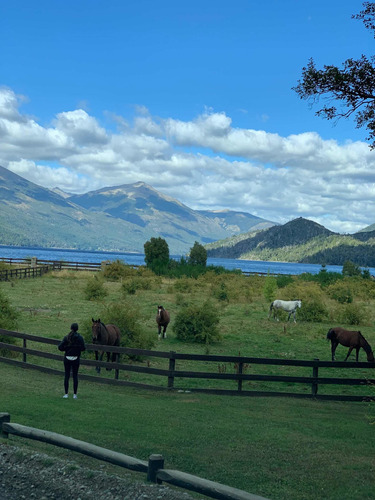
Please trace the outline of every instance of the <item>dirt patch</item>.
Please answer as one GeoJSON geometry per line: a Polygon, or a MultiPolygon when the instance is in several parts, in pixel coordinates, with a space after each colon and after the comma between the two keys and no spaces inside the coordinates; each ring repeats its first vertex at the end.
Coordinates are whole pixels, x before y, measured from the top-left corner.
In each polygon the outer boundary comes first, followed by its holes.
{"type": "Polygon", "coordinates": [[[73,460],[64,460],[41,453],[36,453],[21,447],[0,443],[0,500],[27,500],[31,499],[44,500],[91,500],[95,498],[102,500],[191,500],[204,497],[193,496],[181,489],[174,489],[168,486],[152,484],[136,480],[133,473],[121,477],[113,474],[109,474],[100,470],[103,466],[99,460],[97,469],[90,469],[79,465],[73,460]]]}

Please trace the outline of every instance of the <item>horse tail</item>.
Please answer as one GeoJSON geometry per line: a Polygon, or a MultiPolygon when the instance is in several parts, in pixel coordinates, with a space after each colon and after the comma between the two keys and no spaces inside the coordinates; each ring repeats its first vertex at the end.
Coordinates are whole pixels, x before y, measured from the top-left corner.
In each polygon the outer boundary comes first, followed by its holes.
{"type": "Polygon", "coordinates": [[[268,318],[270,318],[272,311],[274,303],[274,302],[275,301],[271,302],[269,310],[269,313],[268,318]]]}
{"type": "Polygon", "coordinates": [[[336,338],[336,334],[335,330],[331,328],[328,332],[327,335],[327,340],[335,340],[336,338]]]}

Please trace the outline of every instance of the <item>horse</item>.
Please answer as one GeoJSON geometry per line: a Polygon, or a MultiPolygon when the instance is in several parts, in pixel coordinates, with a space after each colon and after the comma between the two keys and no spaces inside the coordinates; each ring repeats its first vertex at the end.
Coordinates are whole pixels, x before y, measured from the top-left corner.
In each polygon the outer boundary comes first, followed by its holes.
{"type": "Polygon", "coordinates": [[[166,338],[166,330],[168,325],[170,321],[170,315],[168,311],[161,305],[158,305],[157,312],[156,321],[158,325],[158,337],[160,341],[161,335],[161,330],[163,326],[163,333],[162,331],[163,338],[166,338]]]}
{"type": "MultiPolygon", "coordinates": [[[[99,344],[105,346],[120,346],[121,333],[119,329],[116,325],[110,324],[104,325],[100,319],[94,320],[92,317],[92,336],[93,344],[99,344]]],[[[101,361],[102,361],[105,352],[103,349],[99,358],[98,351],[95,351],[95,359],[101,361]]],[[[116,362],[119,356],[118,354],[113,352],[112,355],[112,362],[116,362]]],[[[111,353],[107,351],[107,362],[109,362],[111,353]]],[[[96,369],[97,373],[100,373],[100,366],[97,366],[96,369]]],[[[111,368],[107,368],[108,372],[111,368]]]]}
{"type": "Polygon", "coordinates": [[[347,355],[344,361],[346,361],[354,348],[356,349],[356,362],[358,362],[359,351],[361,347],[364,349],[367,355],[367,362],[374,362],[374,355],[371,347],[360,331],[352,331],[346,330],[340,327],[336,327],[330,329],[327,334],[327,339],[331,341],[331,345],[332,361],[336,360],[335,359],[335,351],[339,343],[340,344],[349,348],[347,355]]]}
{"type": "Polygon", "coordinates": [[[288,316],[288,322],[289,320],[291,315],[293,314],[295,324],[296,322],[296,318],[295,316],[297,308],[301,308],[302,303],[301,300],[288,301],[280,300],[274,300],[270,306],[268,319],[270,317],[273,309],[273,318],[275,318],[278,309],[281,309],[289,313],[288,316]]]}

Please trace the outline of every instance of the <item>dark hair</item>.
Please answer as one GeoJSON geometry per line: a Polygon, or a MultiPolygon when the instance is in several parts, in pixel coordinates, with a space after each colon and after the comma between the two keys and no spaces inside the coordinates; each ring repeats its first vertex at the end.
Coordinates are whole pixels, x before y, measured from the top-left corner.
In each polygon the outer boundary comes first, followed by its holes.
{"type": "Polygon", "coordinates": [[[76,323],[72,323],[71,326],[71,330],[69,334],[68,335],[68,339],[67,339],[69,343],[71,343],[74,335],[75,335],[78,330],[78,324],[76,323]]]}

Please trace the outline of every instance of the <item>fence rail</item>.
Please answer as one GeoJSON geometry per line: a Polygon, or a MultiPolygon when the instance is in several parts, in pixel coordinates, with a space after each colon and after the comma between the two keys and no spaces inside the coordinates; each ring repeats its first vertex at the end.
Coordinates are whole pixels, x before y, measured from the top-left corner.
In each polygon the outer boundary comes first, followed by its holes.
{"type": "MultiPolygon", "coordinates": [[[[37,265],[55,265],[57,269],[71,270],[100,271],[103,266],[103,262],[89,262],[63,261],[39,259],[34,258],[37,265]]],[[[0,257],[0,261],[10,265],[15,265],[30,264],[31,260],[30,258],[10,258],[0,257]]],[[[262,272],[258,271],[254,272],[250,271],[244,271],[240,269],[236,269],[236,271],[241,271],[243,276],[251,276],[255,275],[264,276],[270,275],[273,276],[277,276],[277,273],[262,272]]],[[[134,264],[129,265],[135,269],[140,267],[142,266],[134,264]]],[[[110,262],[109,260],[104,262],[110,262]]]]}
{"type": "Polygon", "coordinates": [[[164,469],[164,459],[162,455],[156,454],[150,455],[148,462],[117,452],[113,451],[79,440],[56,433],[14,423],[10,423],[10,417],[9,413],[0,413],[0,436],[7,439],[10,434],[47,443],[67,449],[138,472],[142,472],[147,474],[147,479],[151,482],[160,484],[164,482],[217,499],[228,500],[268,500],[263,497],[251,494],[245,491],[234,488],[182,472],[175,470],[168,470],[164,469]]]}
{"type": "MultiPolygon", "coordinates": [[[[81,373],[80,377],[85,380],[156,390],[170,390],[229,395],[252,396],[270,396],[323,399],[349,401],[375,400],[375,394],[358,395],[340,394],[318,394],[318,386],[375,386],[375,380],[365,375],[351,378],[327,377],[319,376],[319,368],[336,369],[348,368],[355,369],[357,374],[364,370],[368,373],[369,369],[375,368],[375,363],[363,362],[338,362],[314,360],[291,360],[235,356],[213,355],[183,354],[172,351],[168,352],[105,346],[105,352],[114,352],[132,359],[139,357],[148,359],[147,363],[112,363],[81,358],[81,364],[91,368],[98,367],[114,369],[114,379],[81,373]],[[288,392],[264,390],[244,390],[244,382],[259,382],[273,384],[295,384],[310,387],[310,392],[288,392]],[[245,373],[249,366],[253,368],[258,365],[263,366],[272,365],[276,367],[299,367],[310,370],[310,375],[296,376],[298,375],[245,373]],[[146,382],[137,382],[119,378],[119,373],[125,373],[125,377],[129,378],[131,373],[144,375],[148,377],[146,382]],[[178,365],[185,361],[193,362],[198,367],[197,371],[181,369],[178,365]],[[158,365],[164,359],[168,366],[164,368],[153,368],[149,360],[154,358],[158,360],[158,365]],[[186,380],[198,379],[204,381],[199,387],[186,386],[186,380]],[[205,366],[216,362],[218,371],[204,371],[205,366]],[[217,380],[221,387],[204,387],[211,380],[217,380]],[[230,364],[234,369],[233,374],[219,368],[230,364]],[[165,379],[165,384],[156,383],[152,384],[149,379],[156,376],[159,381],[165,379]],[[233,388],[227,388],[227,381],[233,382],[233,388]]],[[[0,356],[1,362],[54,374],[62,374],[62,371],[49,367],[28,363],[28,356],[62,362],[62,355],[28,348],[27,341],[52,345],[56,350],[59,340],[0,329],[0,336],[3,340],[8,337],[22,340],[22,346],[0,341],[0,348],[22,356],[22,361],[13,357],[0,356]]],[[[102,346],[87,344],[86,348],[88,352],[98,350],[102,346]]]]}

